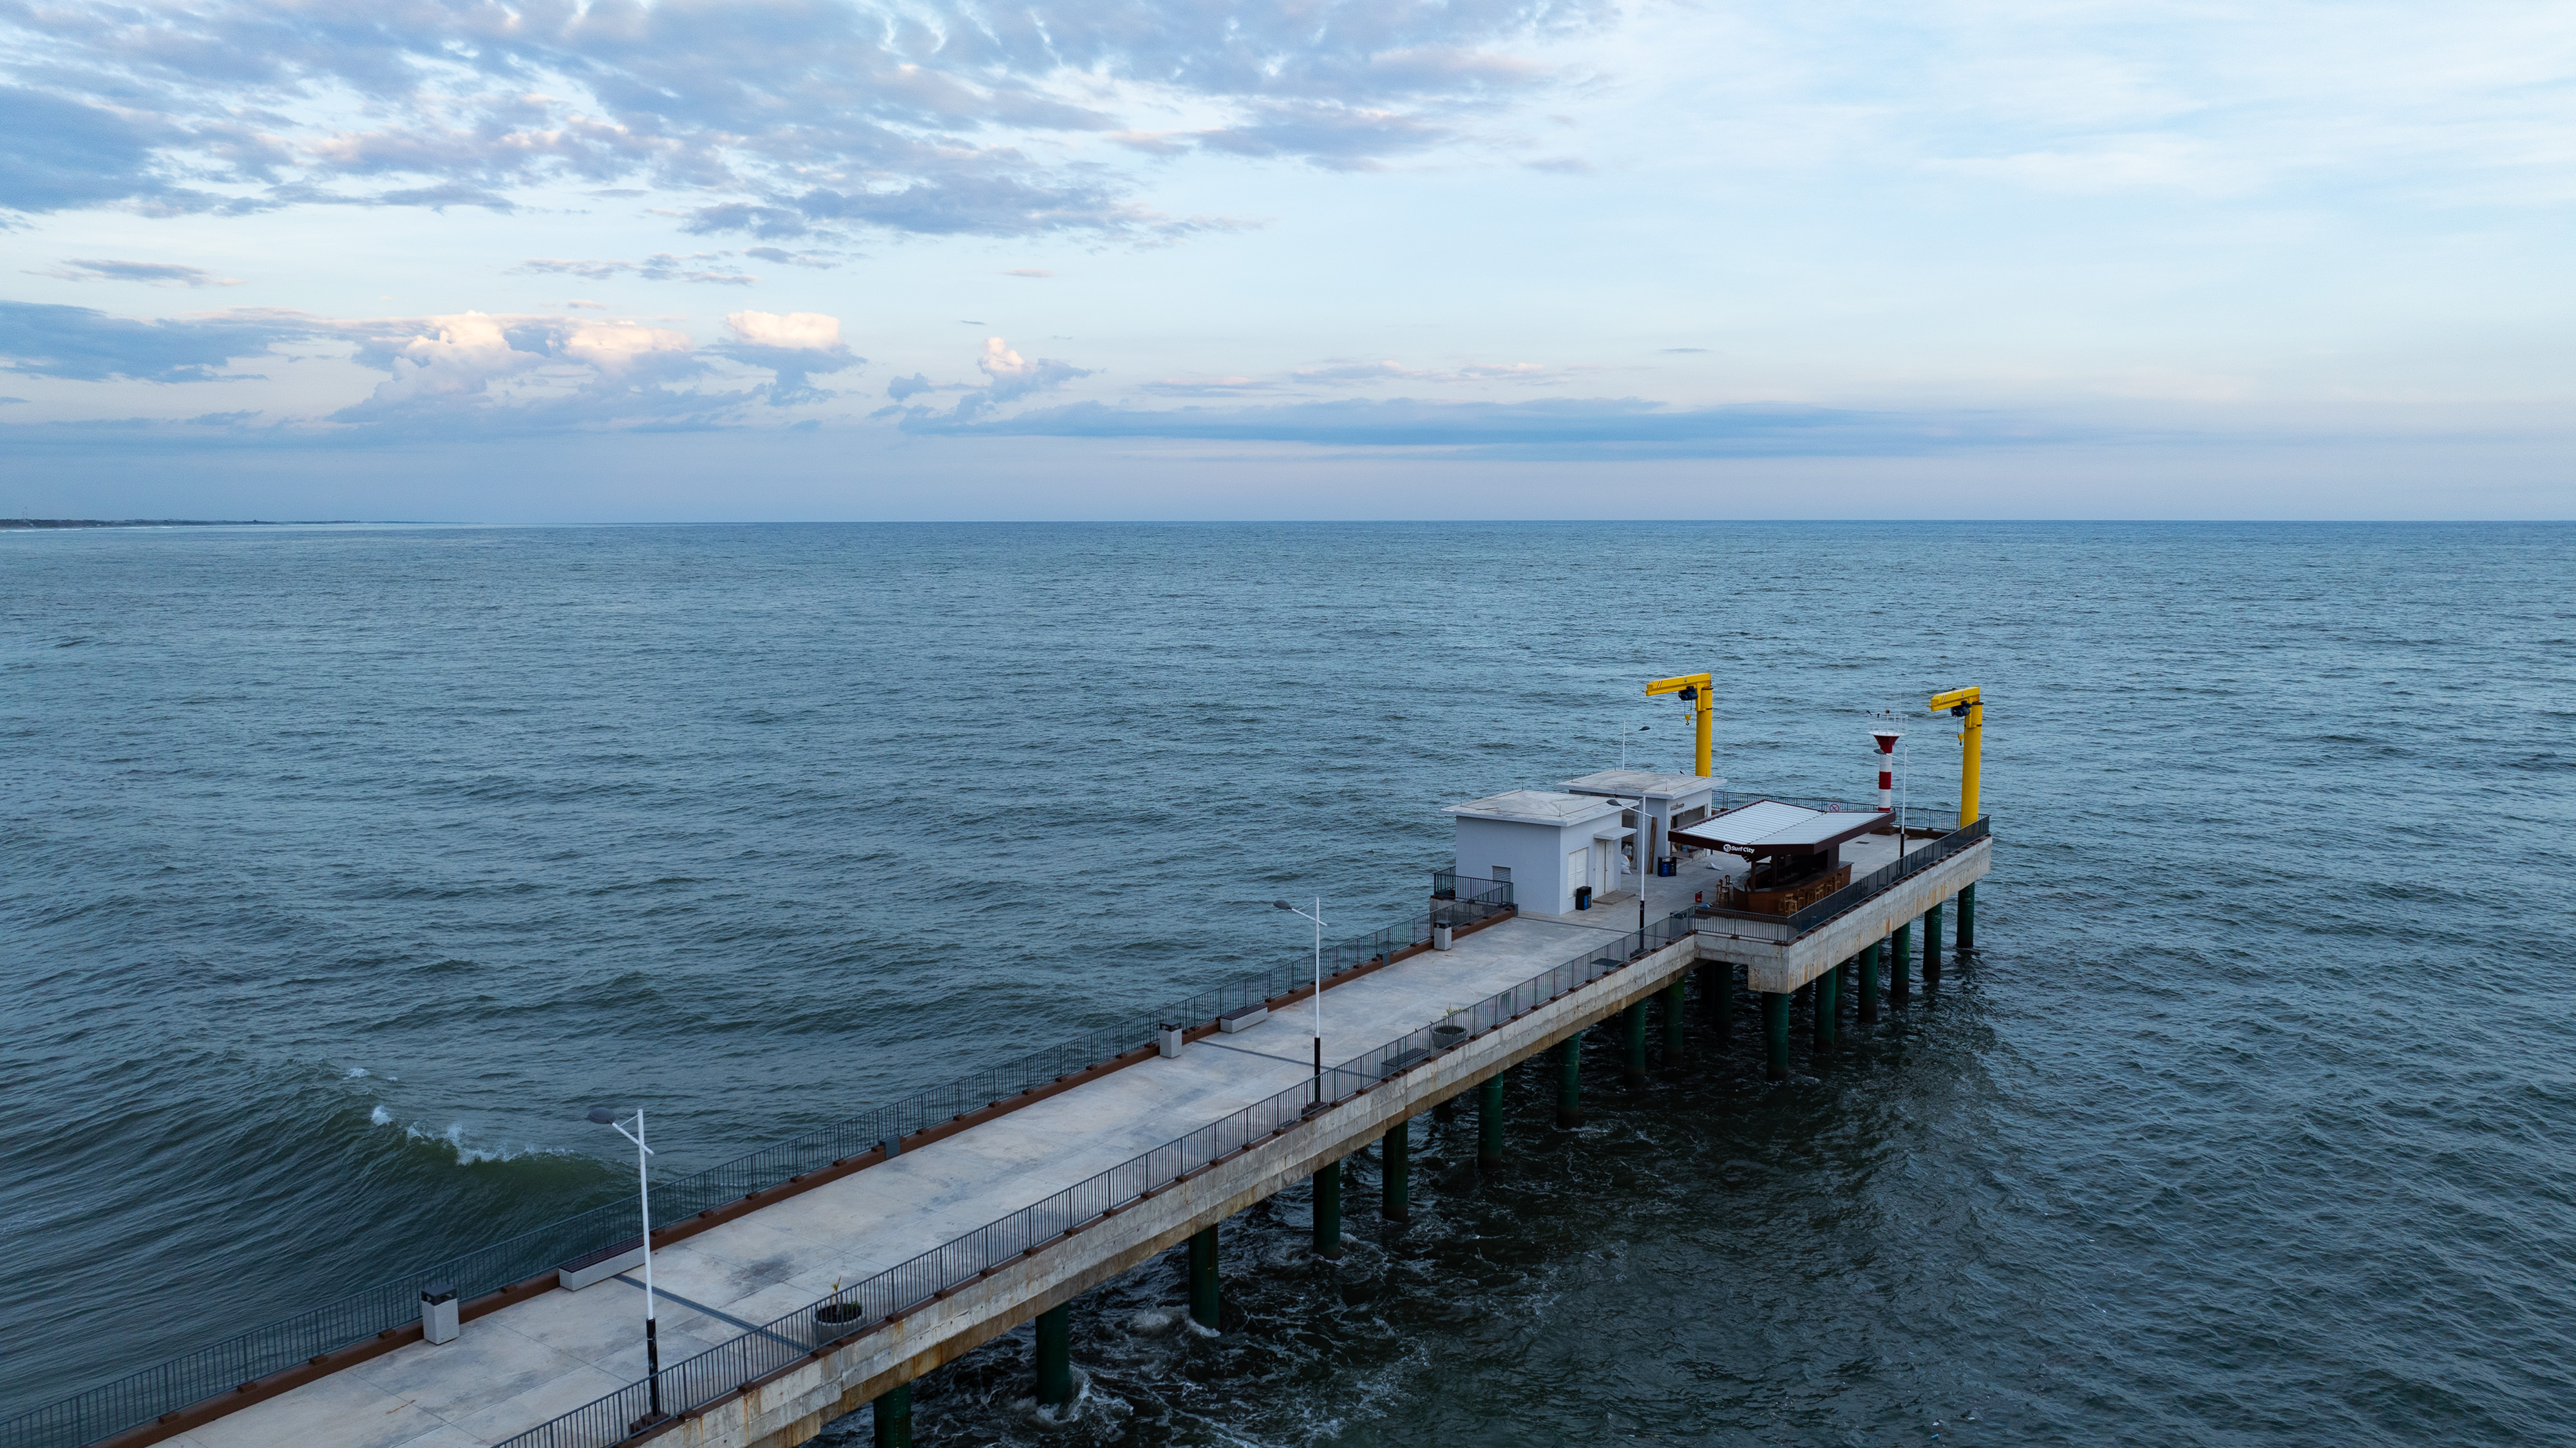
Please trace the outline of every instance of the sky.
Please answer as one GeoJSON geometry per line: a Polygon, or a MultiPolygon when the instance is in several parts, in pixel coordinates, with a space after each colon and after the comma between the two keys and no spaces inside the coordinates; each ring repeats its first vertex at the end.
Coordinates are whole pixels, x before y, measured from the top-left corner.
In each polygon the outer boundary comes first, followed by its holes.
{"type": "Polygon", "coordinates": [[[0,2],[0,515],[574,521],[1055,518],[2565,518],[2575,515],[2576,6],[2484,3],[1671,3],[1667,0],[1093,0],[1089,3],[458,3],[0,2]]]}

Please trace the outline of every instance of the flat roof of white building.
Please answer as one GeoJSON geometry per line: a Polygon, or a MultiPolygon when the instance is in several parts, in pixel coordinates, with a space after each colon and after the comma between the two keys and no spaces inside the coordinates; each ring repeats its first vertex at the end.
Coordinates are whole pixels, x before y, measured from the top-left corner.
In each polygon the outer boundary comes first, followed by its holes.
{"type": "Polygon", "coordinates": [[[1620,805],[1599,796],[1521,789],[1446,807],[1444,812],[1454,815],[1486,819],[1546,824],[1563,827],[1582,824],[1619,811],[1620,805]]]}
{"type": "Polygon", "coordinates": [[[1604,795],[1624,794],[1668,799],[1712,789],[1725,783],[1723,778],[1619,768],[1602,770],[1562,783],[1560,789],[1581,794],[1604,795]]]}

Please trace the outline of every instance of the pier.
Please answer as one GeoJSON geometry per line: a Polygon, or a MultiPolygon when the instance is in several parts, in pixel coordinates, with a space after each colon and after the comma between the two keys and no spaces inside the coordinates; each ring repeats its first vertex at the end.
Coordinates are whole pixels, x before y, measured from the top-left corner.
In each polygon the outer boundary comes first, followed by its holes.
{"type": "MultiPolygon", "coordinates": [[[[1635,1080],[1655,1023],[1677,1044],[1686,1018],[1760,1029],[1772,1080],[1837,1050],[1846,1016],[1864,1026],[1941,980],[1945,906],[1963,959],[1973,947],[1975,884],[1991,870],[1990,822],[1977,811],[1972,753],[1955,825],[1870,806],[1731,793],[1707,774],[1707,684],[1698,675],[1699,776],[1616,770],[1458,804],[1458,856],[1407,921],[1194,998],[1149,1024],[1076,1042],[1038,1066],[974,1077],[914,1110],[801,1139],[655,1193],[651,1237],[654,1344],[644,1342],[644,1246],[631,1202],[298,1319],[0,1425],[0,1448],[173,1443],[188,1448],[594,1448],[654,1440],[700,1448],[787,1448],[871,1404],[878,1445],[910,1443],[909,1383],[989,1341],[1035,1322],[1034,1397],[1057,1408],[1073,1396],[1065,1304],[1168,1250],[1188,1247],[1190,1317],[1206,1331],[1221,1323],[1216,1238],[1233,1215],[1298,1182],[1315,1183],[1314,1252],[1340,1255],[1344,1157],[1383,1142],[1383,1213],[1408,1214],[1405,1126],[1419,1112],[1473,1104],[1482,1169],[1507,1171],[1515,1140],[1581,1121],[1579,1056],[1585,1031],[1612,1021],[1635,1080]],[[1526,1065],[1560,1082],[1553,1119],[1505,1120],[1501,1076],[1526,1065]],[[386,1324],[418,1294],[420,1318],[386,1324]]],[[[1982,706],[1966,691],[1932,700],[1977,735],[1982,706]]]]}

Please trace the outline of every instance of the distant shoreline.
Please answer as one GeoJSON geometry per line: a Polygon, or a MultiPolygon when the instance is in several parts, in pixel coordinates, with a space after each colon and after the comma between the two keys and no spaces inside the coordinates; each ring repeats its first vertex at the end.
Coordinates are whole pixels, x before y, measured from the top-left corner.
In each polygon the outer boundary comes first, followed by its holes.
{"type": "Polygon", "coordinates": [[[284,526],[325,523],[344,524],[361,520],[257,520],[126,519],[122,520],[67,519],[18,519],[0,519],[0,529],[69,529],[92,528],[221,526],[284,526]]]}

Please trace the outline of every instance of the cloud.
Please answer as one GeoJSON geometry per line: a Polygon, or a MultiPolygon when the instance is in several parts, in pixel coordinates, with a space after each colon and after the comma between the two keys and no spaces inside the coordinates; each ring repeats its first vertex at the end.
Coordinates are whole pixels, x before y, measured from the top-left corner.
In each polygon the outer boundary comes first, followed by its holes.
{"type": "Polygon", "coordinates": [[[1678,408],[1632,397],[1511,403],[1347,400],[1246,407],[1149,410],[1082,402],[997,418],[909,413],[900,426],[909,433],[952,436],[1034,436],[1068,438],[1157,438],[1189,441],[1440,450],[1448,456],[1623,458],[1779,456],[1895,456],[2076,439],[2079,433],[1994,414],[1879,413],[1771,404],[1678,408]]]}
{"type": "Polygon", "coordinates": [[[604,280],[630,273],[649,280],[738,285],[753,285],[760,279],[754,275],[693,265],[723,260],[729,252],[705,252],[683,255],[663,252],[640,261],[530,258],[511,270],[518,273],[575,275],[591,280],[604,280]]]}
{"type": "Polygon", "coordinates": [[[103,381],[114,378],[163,383],[215,380],[234,359],[262,355],[280,340],[311,334],[309,325],[271,317],[164,320],[121,319],[91,308],[0,301],[0,370],[78,381],[103,381]]]}
{"type": "Polygon", "coordinates": [[[1006,270],[1003,274],[1014,277],[1031,278],[1053,278],[1058,274],[1052,270],[1036,268],[1016,268],[1006,270]]]}
{"type": "Polygon", "coordinates": [[[1198,132],[1190,138],[1201,149],[1259,158],[1293,157],[1333,171],[1377,169],[1388,157],[1430,149],[1451,140],[1455,133],[1447,127],[1401,111],[1336,103],[1258,103],[1243,124],[1198,132]]]}
{"type": "Polygon", "coordinates": [[[125,280],[157,285],[178,285],[194,288],[210,286],[242,286],[239,279],[219,277],[200,268],[177,264],[98,259],[69,259],[62,264],[63,269],[38,274],[70,280],[125,280]]]}
{"type": "Polygon", "coordinates": [[[840,265],[840,260],[828,254],[813,252],[793,252],[772,246],[758,246],[745,249],[744,255],[778,264],[817,269],[832,269],[840,265]]]}
{"type": "Polygon", "coordinates": [[[976,364],[989,380],[984,390],[986,401],[996,405],[1060,387],[1073,380],[1095,375],[1094,369],[1084,369],[1056,359],[1028,360],[1007,346],[1004,337],[989,337],[976,364]]]}
{"type": "Polygon", "coordinates": [[[1534,383],[1561,381],[1568,370],[1535,363],[1484,364],[1472,363],[1449,369],[1416,369],[1393,360],[1365,362],[1341,362],[1258,376],[1241,375],[1204,378],[1168,378],[1145,384],[1145,391],[1164,396],[1218,396],[1306,387],[1364,386],[1386,383],[1462,384],[1507,381],[1534,383]]]}
{"type": "Polygon", "coordinates": [[[158,172],[156,147],[180,139],[174,129],[115,110],[16,86],[0,85],[0,132],[11,139],[0,150],[0,209],[39,213],[167,194],[171,188],[158,172]]]}
{"type": "Polygon", "coordinates": [[[1611,0],[1253,0],[1231,5],[1038,3],[1001,10],[954,0],[899,6],[847,3],[490,6],[435,3],[345,10],[206,0],[185,5],[5,7],[0,90],[0,208],[32,213],[113,204],[170,212],[318,204],[514,207],[517,188],[560,183],[611,198],[655,191],[693,196],[696,229],[784,237],[823,227],[1002,236],[1065,230],[1152,240],[1220,222],[1166,218],[1131,201],[1132,178],[1065,153],[1055,138],[1138,132],[1134,117],[1182,108],[1214,121],[1177,144],[1349,169],[1444,142],[1463,117],[1552,83],[1554,71],[1529,57],[1614,18],[1611,0]]]}
{"type": "Polygon", "coordinates": [[[771,405],[780,406],[822,400],[835,394],[810,387],[809,376],[840,371],[863,364],[866,359],[853,355],[841,339],[839,320],[826,314],[744,311],[726,315],[725,326],[735,341],[717,350],[736,360],[773,370],[776,376],[767,393],[771,405]]]}

